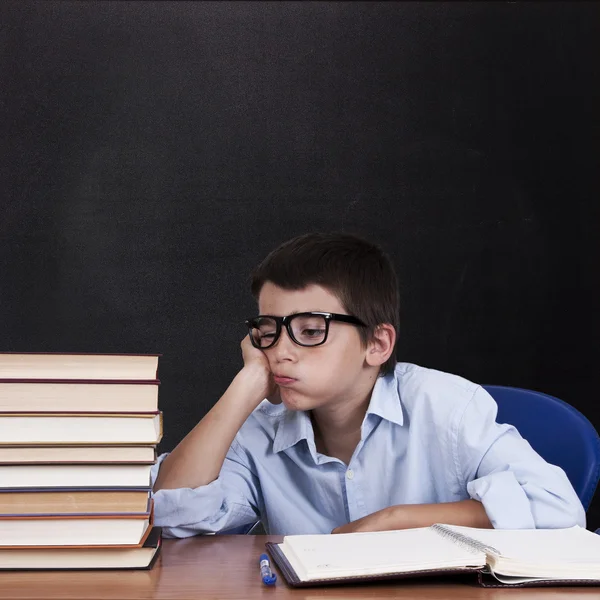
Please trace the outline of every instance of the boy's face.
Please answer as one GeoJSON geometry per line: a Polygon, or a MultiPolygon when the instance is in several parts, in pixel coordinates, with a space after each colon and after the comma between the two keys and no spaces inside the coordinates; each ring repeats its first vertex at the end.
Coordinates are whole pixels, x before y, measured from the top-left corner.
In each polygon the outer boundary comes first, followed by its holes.
{"type": "MultiPolygon", "coordinates": [[[[329,333],[325,344],[313,347],[302,347],[292,341],[283,326],[278,340],[273,347],[263,350],[280,391],[281,398],[286,407],[293,410],[309,410],[339,404],[347,404],[353,400],[360,401],[365,398],[353,398],[369,393],[374,381],[373,370],[364,360],[368,349],[362,345],[357,327],[350,324],[332,321],[329,325],[329,333]]],[[[347,314],[339,299],[325,288],[315,285],[293,291],[283,289],[268,281],[262,287],[259,297],[259,315],[285,316],[300,312],[319,311],[347,314]]]]}

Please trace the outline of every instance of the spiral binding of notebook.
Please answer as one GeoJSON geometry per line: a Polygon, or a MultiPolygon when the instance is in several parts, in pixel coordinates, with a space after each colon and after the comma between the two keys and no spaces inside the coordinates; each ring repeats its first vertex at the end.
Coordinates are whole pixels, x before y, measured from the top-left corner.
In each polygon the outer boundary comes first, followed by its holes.
{"type": "Polygon", "coordinates": [[[430,527],[437,532],[441,536],[451,540],[454,543],[462,547],[473,551],[473,553],[482,552],[488,554],[492,553],[497,555],[501,554],[498,550],[492,546],[488,545],[464,535],[444,525],[439,524],[435,524],[430,527]]]}

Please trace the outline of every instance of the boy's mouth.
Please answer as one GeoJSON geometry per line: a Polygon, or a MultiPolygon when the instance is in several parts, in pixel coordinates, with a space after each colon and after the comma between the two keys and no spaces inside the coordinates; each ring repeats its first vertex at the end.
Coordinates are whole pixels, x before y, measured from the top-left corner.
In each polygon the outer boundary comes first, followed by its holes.
{"type": "Polygon", "coordinates": [[[282,376],[278,375],[274,375],[273,377],[276,384],[282,386],[288,385],[293,383],[297,380],[296,379],[289,377],[282,376]]]}

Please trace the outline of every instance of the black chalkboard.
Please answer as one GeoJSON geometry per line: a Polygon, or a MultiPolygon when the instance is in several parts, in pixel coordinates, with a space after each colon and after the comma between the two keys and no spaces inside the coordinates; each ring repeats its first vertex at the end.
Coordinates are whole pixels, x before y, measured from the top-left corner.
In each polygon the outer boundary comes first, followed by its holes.
{"type": "MultiPolygon", "coordinates": [[[[600,4],[589,2],[409,2],[75,2],[7,0],[0,3],[0,188],[3,197],[0,218],[0,350],[9,351],[161,352],[161,406],[165,413],[164,450],[172,448],[220,396],[239,367],[243,320],[256,311],[248,289],[248,272],[275,244],[304,231],[344,230],[362,234],[384,245],[397,264],[402,292],[400,359],[460,374],[474,381],[534,388],[560,397],[581,409],[600,430],[600,409],[596,399],[599,288],[597,271],[600,180],[598,176],[600,106],[598,72],[600,4]]],[[[594,507],[589,520],[600,518],[594,507]]]]}

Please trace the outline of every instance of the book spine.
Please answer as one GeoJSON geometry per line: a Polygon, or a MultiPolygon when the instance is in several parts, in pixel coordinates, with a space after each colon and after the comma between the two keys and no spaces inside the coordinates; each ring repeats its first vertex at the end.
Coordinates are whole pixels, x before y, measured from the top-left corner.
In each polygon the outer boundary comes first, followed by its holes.
{"type": "Polygon", "coordinates": [[[430,528],[443,537],[462,547],[473,551],[473,553],[480,552],[491,554],[500,555],[499,551],[493,547],[455,531],[450,528],[440,524],[434,524],[430,528]]]}

